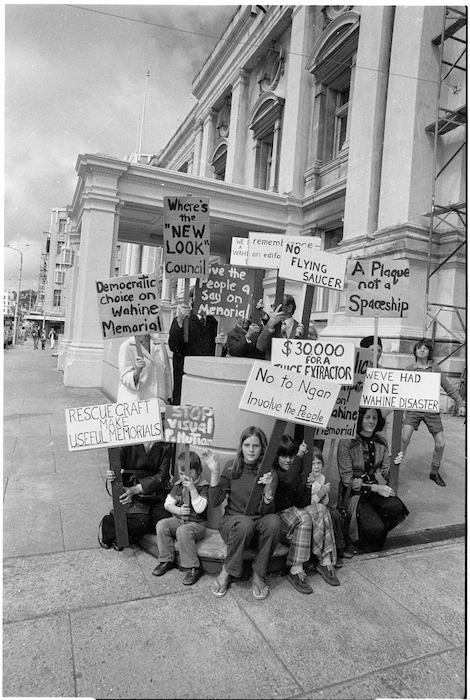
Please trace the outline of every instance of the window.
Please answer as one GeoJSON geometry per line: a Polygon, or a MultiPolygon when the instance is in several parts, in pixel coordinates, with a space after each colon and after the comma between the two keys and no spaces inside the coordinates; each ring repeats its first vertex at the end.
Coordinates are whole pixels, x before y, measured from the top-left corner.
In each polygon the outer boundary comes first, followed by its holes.
{"type": "Polygon", "coordinates": [[[345,144],[347,133],[348,110],[349,96],[349,84],[346,88],[336,93],[336,105],[334,131],[334,148],[333,157],[337,156],[345,144]]]}
{"type": "Polygon", "coordinates": [[[59,233],[63,233],[65,230],[66,224],[66,220],[64,219],[60,219],[59,221],[59,225],[58,229],[59,233]]]}
{"type": "Polygon", "coordinates": [[[223,142],[218,144],[214,152],[211,163],[214,170],[215,179],[220,180],[225,180],[225,176],[227,157],[227,151],[228,147],[225,139],[223,142]]]}
{"type": "MultiPolygon", "coordinates": [[[[324,231],[324,241],[323,250],[326,252],[330,251],[339,245],[343,237],[343,227],[339,225],[339,227],[328,229],[324,231]]],[[[330,297],[330,290],[326,288],[316,287],[314,310],[317,312],[328,312],[330,297]]]]}
{"type": "Polygon", "coordinates": [[[53,306],[56,307],[60,307],[61,305],[61,290],[55,289],[54,288],[53,297],[53,306]]]}
{"type": "Polygon", "coordinates": [[[57,250],[56,254],[58,257],[61,253],[62,249],[64,245],[64,241],[57,241],[57,250]]]}
{"type": "Polygon", "coordinates": [[[265,92],[255,105],[250,120],[250,128],[254,133],[254,171],[253,184],[255,188],[277,192],[278,186],[278,172],[281,143],[281,130],[284,99],[277,96],[271,92],[265,92]]]}

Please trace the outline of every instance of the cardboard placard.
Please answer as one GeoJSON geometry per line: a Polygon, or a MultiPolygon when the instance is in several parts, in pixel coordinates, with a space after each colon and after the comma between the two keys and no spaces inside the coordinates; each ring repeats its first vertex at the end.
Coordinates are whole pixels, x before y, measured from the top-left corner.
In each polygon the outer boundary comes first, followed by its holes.
{"type": "Polygon", "coordinates": [[[229,318],[235,318],[240,315],[248,319],[252,310],[255,275],[255,270],[241,269],[232,265],[211,265],[208,279],[203,282],[199,281],[195,290],[193,308],[194,312],[199,314],[203,311],[208,315],[229,318]]]}
{"type": "Polygon", "coordinates": [[[408,311],[411,305],[410,266],[408,261],[372,258],[348,260],[347,277],[347,289],[345,311],[345,316],[380,317],[393,317],[402,318],[408,316],[408,311]]]}
{"type": "Polygon", "coordinates": [[[152,441],[162,441],[163,437],[158,399],[145,399],[131,402],[122,402],[114,404],[104,404],[75,408],[65,408],[68,450],[73,451],[106,447],[113,447],[152,441]]]}
{"type": "Polygon", "coordinates": [[[209,201],[208,197],[175,196],[164,197],[164,225],[163,229],[164,247],[163,255],[165,274],[167,278],[180,278],[203,277],[207,276],[209,264],[210,244],[210,222],[209,201]]]}
{"type": "Polygon", "coordinates": [[[355,348],[353,342],[307,340],[280,338],[273,338],[271,360],[272,365],[291,371],[298,372],[315,379],[330,381],[344,385],[350,385],[354,383],[355,348]]]}
{"type": "Polygon", "coordinates": [[[255,361],[245,387],[239,406],[241,410],[272,416],[282,421],[286,421],[314,427],[326,427],[340,390],[340,385],[329,382],[314,380],[303,375],[272,366],[267,361],[255,361]]]}
{"type": "Polygon", "coordinates": [[[356,348],[355,353],[354,376],[354,384],[349,386],[342,386],[326,428],[317,430],[316,434],[316,438],[321,439],[332,439],[349,437],[354,438],[356,434],[357,422],[366,372],[369,362],[369,352],[362,348],[356,348]]]}
{"type": "Polygon", "coordinates": [[[247,262],[247,266],[266,269],[278,269],[280,262],[284,236],[280,234],[253,232],[249,232],[249,245],[247,262]]]}
{"type": "Polygon", "coordinates": [[[360,407],[388,408],[402,410],[409,410],[433,413],[439,412],[439,401],[441,376],[439,373],[399,370],[393,370],[378,368],[368,368],[366,374],[361,400],[360,407]]]}
{"type": "Polygon", "coordinates": [[[212,407],[185,405],[183,406],[167,406],[166,409],[164,425],[164,441],[189,445],[195,445],[208,446],[212,445],[215,427],[214,412],[212,407]]]}
{"type": "Polygon", "coordinates": [[[247,267],[248,253],[249,243],[248,238],[238,237],[232,237],[231,250],[230,264],[233,265],[247,267]]]}
{"type": "Polygon", "coordinates": [[[346,259],[343,255],[339,255],[318,250],[318,246],[305,243],[316,239],[305,237],[285,237],[286,241],[282,251],[279,272],[279,276],[284,279],[296,281],[307,284],[338,290],[342,290],[344,286],[346,259]],[[296,240],[301,239],[302,243],[296,240]],[[289,242],[289,238],[294,239],[289,242]]]}
{"type": "Polygon", "coordinates": [[[161,331],[162,327],[158,314],[159,308],[158,279],[156,275],[141,274],[136,276],[127,276],[111,278],[103,281],[96,281],[96,285],[100,323],[104,339],[122,337],[161,331]]]}

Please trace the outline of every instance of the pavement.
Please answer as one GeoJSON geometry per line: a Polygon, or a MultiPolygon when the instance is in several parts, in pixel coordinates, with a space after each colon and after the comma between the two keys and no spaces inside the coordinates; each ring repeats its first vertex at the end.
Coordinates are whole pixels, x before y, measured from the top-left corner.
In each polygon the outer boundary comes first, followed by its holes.
{"type": "Polygon", "coordinates": [[[97,525],[112,503],[105,490],[106,448],[69,453],[66,446],[64,408],[109,402],[98,389],[65,388],[50,349],[33,351],[31,339],[4,352],[3,697],[184,698],[465,698],[465,511],[466,507],[465,426],[462,418],[443,415],[447,445],[442,470],[448,488],[438,488],[428,477],[433,441],[422,427],[414,436],[400,474],[399,493],[411,514],[389,537],[384,552],[355,556],[338,573],[342,585],[329,587],[318,574],[310,574],[314,595],[300,595],[282,575],[269,576],[270,596],[262,602],[252,599],[250,581],[233,584],[224,598],[217,599],[209,593],[213,578],[205,574],[194,587],[182,586],[183,573],[175,569],[159,579],[151,575],[157,560],[135,546],[120,552],[102,550],[97,543],[97,525]]]}

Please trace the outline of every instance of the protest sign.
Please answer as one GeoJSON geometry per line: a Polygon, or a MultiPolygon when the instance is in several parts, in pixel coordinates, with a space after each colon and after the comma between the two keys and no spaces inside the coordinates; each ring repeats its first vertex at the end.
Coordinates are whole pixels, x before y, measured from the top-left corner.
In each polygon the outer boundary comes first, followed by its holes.
{"type": "Polygon", "coordinates": [[[264,361],[255,361],[245,387],[239,406],[243,410],[272,416],[280,420],[306,425],[312,427],[326,427],[340,389],[340,385],[325,381],[313,380],[300,374],[275,367],[264,361]]]}
{"type": "Polygon", "coordinates": [[[98,308],[103,338],[123,337],[161,331],[162,329],[160,320],[158,316],[159,304],[158,284],[156,275],[141,274],[137,276],[114,277],[107,280],[95,282],[98,296],[98,308]]]}
{"type": "Polygon", "coordinates": [[[174,443],[210,446],[212,444],[215,426],[214,417],[214,411],[212,407],[186,405],[184,406],[167,406],[165,415],[164,428],[164,441],[174,443]]]}
{"type": "Polygon", "coordinates": [[[346,265],[346,260],[344,256],[318,250],[318,245],[313,243],[316,239],[305,237],[286,237],[281,256],[279,271],[279,276],[284,279],[296,281],[307,284],[339,290],[343,289],[346,265]]]}
{"type": "Polygon", "coordinates": [[[393,370],[378,368],[369,368],[367,371],[360,405],[364,407],[387,408],[402,410],[410,410],[434,413],[439,412],[439,400],[441,375],[437,373],[399,370],[393,370]]]}
{"type": "Polygon", "coordinates": [[[163,229],[164,239],[164,265],[166,278],[177,278],[206,277],[208,271],[210,247],[210,224],[209,201],[208,197],[175,196],[173,197],[164,197],[164,225],[163,229]]]}
{"type": "Polygon", "coordinates": [[[249,318],[252,308],[255,274],[254,270],[241,269],[231,265],[214,265],[210,266],[209,276],[206,281],[198,284],[195,289],[193,309],[196,314],[203,312],[207,315],[229,318],[235,318],[240,315],[245,318],[249,318]]]}
{"type": "Polygon", "coordinates": [[[316,438],[321,439],[330,439],[352,437],[356,437],[356,429],[361,397],[363,389],[366,370],[368,366],[370,357],[368,351],[361,348],[355,349],[354,380],[354,384],[349,386],[342,386],[337,399],[326,428],[316,430],[316,438]]]}
{"type": "Polygon", "coordinates": [[[295,371],[316,379],[331,381],[350,386],[353,382],[355,351],[354,342],[289,339],[285,338],[273,338],[272,343],[271,364],[291,371],[295,371]]]}
{"type": "Polygon", "coordinates": [[[68,449],[74,451],[104,447],[113,447],[150,441],[157,441],[163,439],[158,399],[146,399],[131,402],[127,401],[114,404],[105,404],[65,409],[68,449]]]}
{"type": "Polygon", "coordinates": [[[249,243],[247,263],[248,267],[254,267],[266,269],[278,269],[281,257],[284,236],[280,234],[249,232],[249,243]]]}
{"type": "Polygon", "coordinates": [[[373,259],[357,259],[348,261],[347,276],[347,290],[345,308],[345,316],[380,317],[407,317],[411,302],[411,291],[409,283],[410,275],[410,264],[406,261],[373,259]]]}
{"type": "Polygon", "coordinates": [[[246,267],[248,258],[248,251],[249,243],[248,238],[238,237],[233,237],[231,245],[231,253],[230,264],[233,265],[246,267]]]}

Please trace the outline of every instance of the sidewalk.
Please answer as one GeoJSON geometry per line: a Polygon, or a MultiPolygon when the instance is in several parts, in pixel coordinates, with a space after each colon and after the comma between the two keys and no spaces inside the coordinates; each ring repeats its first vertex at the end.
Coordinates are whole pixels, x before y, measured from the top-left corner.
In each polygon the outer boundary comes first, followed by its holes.
{"type": "Polygon", "coordinates": [[[176,570],[159,579],[151,575],[156,559],[134,547],[120,552],[102,550],[97,543],[97,524],[112,504],[104,489],[107,449],[68,453],[65,440],[64,408],[108,402],[98,389],[65,389],[49,349],[33,351],[30,338],[25,345],[4,352],[4,625],[3,696],[133,698],[288,698],[463,697],[465,677],[464,538],[452,536],[464,533],[465,511],[464,420],[443,415],[447,444],[442,471],[448,488],[438,488],[428,477],[433,441],[422,428],[414,437],[401,472],[399,494],[410,509],[410,516],[390,537],[389,547],[380,554],[356,556],[339,571],[341,587],[331,588],[316,574],[310,576],[314,595],[300,596],[283,576],[269,577],[271,593],[266,602],[253,600],[249,581],[233,585],[223,600],[210,595],[211,576],[205,576],[193,587],[181,586],[182,574],[176,570]],[[397,547],[405,541],[428,543],[397,547]]]}

